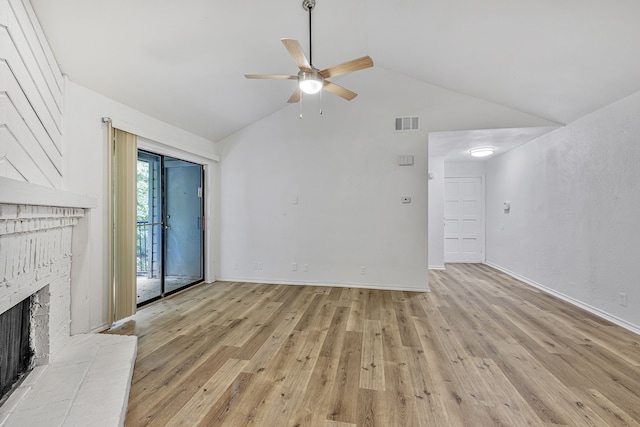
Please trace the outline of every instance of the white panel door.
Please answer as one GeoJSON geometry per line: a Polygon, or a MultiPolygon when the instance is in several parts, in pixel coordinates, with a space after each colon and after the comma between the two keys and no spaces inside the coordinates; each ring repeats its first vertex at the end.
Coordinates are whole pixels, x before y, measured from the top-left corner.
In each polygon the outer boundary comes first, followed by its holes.
{"type": "Polygon", "coordinates": [[[474,178],[445,178],[445,229],[444,233],[445,263],[484,263],[484,227],[482,177],[474,178]]]}

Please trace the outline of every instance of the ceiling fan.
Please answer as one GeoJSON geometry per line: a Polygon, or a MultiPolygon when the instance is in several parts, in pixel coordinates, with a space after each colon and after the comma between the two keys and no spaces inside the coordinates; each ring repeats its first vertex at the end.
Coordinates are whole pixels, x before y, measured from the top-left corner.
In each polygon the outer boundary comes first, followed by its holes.
{"type": "Polygon", "coordinates": [[[336,66],[320,70],[315,67],[312,62],[312,49],[311,14],[316,2],[315,0],[303,0],[302,7],[309,13],[309,58],[308,60],[298,40],[293,39],[283,38],[281,40],[299,68],[297,75],[269,75],[245,74],[246,79],[277,79],[298,80],[298,87],[288,101],[290,103],[296,103],[300,101],[303,92],[306,94],[314,94],[323,89],[347,100],[353,100],[358,94],[327,80],[329,78],[348,73],[368,68],[373,66],[373,62],[369,55],[337,65],[336,66]]]}

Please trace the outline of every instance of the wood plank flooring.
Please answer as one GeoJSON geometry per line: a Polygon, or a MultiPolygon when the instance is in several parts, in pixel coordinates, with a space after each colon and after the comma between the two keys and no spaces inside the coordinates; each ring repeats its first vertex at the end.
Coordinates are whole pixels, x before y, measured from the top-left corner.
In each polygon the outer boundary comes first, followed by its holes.
{"type": "Polygon", "coordinates": [[[204,284],[140,310],[133,319],[109,333],[134,334],[140,338],[126,421],[126,426],[320,426],[324,427],[393,426],[640,426],[640,337],[483,265],[448,265],[446,271],[431,272],[429,293],[234,283],[204,284]]]}

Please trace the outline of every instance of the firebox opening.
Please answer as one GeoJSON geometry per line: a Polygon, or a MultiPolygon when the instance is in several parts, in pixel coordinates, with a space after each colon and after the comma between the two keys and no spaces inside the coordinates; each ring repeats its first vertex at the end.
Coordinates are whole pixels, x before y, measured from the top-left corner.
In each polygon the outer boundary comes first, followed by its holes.
{"type": "Polygon", "coordinates": [[[31,309],[33,296],[25,299],[0,315],[0,405],[5,401],[13,390],[33,367],[33,357],[34,353],[30,341],[31,317],[31,309]]]}

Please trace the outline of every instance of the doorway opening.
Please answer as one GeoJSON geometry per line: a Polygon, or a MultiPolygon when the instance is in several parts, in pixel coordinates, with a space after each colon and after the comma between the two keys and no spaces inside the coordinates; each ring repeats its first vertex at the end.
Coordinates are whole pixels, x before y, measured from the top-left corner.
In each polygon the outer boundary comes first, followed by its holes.
{"type": "Polygon", "coordinates": [[[136,281],[138,306],[146,304],[195,284],[202,282],[204,275],[204,204],[203,177],[204,169],[202,165],[171,157],[138,150],[137,169],[137,190],[136,281]]]}

